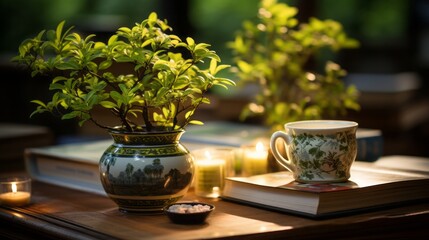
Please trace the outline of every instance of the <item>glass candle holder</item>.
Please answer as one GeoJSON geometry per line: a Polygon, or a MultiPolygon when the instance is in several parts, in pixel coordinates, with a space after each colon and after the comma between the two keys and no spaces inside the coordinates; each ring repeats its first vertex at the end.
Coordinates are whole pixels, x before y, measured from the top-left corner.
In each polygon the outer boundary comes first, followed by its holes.
{"type": "Polygon", "coordinates": [[[242,147],[243,175],[245,176],[249,176],[267,173],[268,167],[268,145],[263,143],[261,140],[254,145],[244,146],[242,147]]]}
{"type": "Polygon", "coordinates": [[[224,187],[225,177],[231,174],[232,169],[231,165],[233,160],[234,154],[233,149],[225,148],[206,148],[193,151],[192,154],[194,157],[195,170],[194,187],[195,194],[198,196],[210,198],[216,198],[220,196],[224,187]]]}
{"type": "Polygon", "coordinates": [[[7,206],[24,206],[30,203],[31,197],[31,179],[26,177],[15,177],[13,178],[0,178],[0,205],[7,206]]]}

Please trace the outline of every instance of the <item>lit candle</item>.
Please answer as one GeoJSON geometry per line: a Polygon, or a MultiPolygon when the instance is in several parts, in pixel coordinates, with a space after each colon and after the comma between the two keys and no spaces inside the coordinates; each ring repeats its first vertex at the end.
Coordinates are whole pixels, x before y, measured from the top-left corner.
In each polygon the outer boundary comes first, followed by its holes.
{"type": "Polygon", "coordinates": [[[16,178],[0,178],[0,205],[15,206],[22,206],[26,205],[30,203],[31,195],[31,179],[24,177],[20,177],[16,178]]]}
{"type": "Polygon", "coordinates": [[[262,142],[258,142],[255,147],[250,148],[246,148],[244,152],[243,163],[243,171],[246,176],[256,175],[261,174],[263,174],[267,172],[267,163],[268,152],[263,143],[262,142]]]}
{"type": "Polygon", "coordinates": [[[8,192],[0,194],[0,204],[10,206],[23,206],[29,204],[30,200],[30,193],[28,192],[21,191],[17,191],[17,183],[13,182],[11,184],[11,192],[8,192]]]}
{"type": "Polygon", "coordinates": [[[219,197],[223,188],[224,184],[225,172],[225,159],[213,159],[209,151],[205,151],[205,158],[201,159],[196,159],[195,164],[195,184],[194,186],[196,195],[204,197],[215,198],[219,197]]]}

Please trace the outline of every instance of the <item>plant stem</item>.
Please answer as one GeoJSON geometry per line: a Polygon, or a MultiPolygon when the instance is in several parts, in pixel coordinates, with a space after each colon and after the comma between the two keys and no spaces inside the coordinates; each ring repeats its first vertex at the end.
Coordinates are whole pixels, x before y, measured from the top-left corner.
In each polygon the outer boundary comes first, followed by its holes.
{"type": "Polygon", "coordinates": [[[145,106],[144,104],[142,113],[144,124],[146,128],[146,129],[148,132],[152,131],[153,126],[152,125],[149,118],[149,114],[148,107],[145,101],[145,106]]]}
{"type": "Polygon", "coordinates": [[[127,114],[127,111],[125,111],[121,108],[120,110],[119,108],[118,116],[120,117],[122,124],[126,129],[127,131],[132,132],[133,132],[133,128],[131,126],[128,122],[126,118],[127,114]]]}
{"type": "Polygon", "coordinates": [[[103,129],[111,129],[110,127],[99,124],[92,116],[90,113],[91,118],[90,116],[90,121],[94,123],[97,127],[99,127],[103,129]]]}

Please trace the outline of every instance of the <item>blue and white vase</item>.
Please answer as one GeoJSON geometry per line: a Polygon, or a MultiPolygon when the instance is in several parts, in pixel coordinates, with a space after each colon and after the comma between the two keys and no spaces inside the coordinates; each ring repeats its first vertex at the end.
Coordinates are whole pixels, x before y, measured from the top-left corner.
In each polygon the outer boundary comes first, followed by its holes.
{"type": "Polygon", "coordinates": [[[167,205],[175,202],[182,198],[187,192],[191,184],[194,172],[193,158],[187,149],[179,142],[180,138],[184,130],[172,132],[152,132],[126,133],[118,131],[111,131],[110,134],[115,142],[104,152],[99,163],[101,181],[107,196],[113,200],[118,206],[120,210],[128,212],[159,212],[167,205]]]}

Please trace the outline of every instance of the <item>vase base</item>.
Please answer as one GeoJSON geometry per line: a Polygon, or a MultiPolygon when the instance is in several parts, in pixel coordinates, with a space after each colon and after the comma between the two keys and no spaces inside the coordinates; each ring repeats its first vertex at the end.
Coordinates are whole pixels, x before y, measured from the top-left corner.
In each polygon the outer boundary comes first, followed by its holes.
{"type": "Polygon", "coordinates": [[[183,197],[183,195],[169,196],[164,196],[150,197],[144,196],[134,197],[134,199],[129,199],[130,196],[120,198],[116,195],[107,194],[111,199],[116,202],[120,211],[126,213],[152,214],[161,213],[163,212],[163,208],[168,205],[176,202],[183,197]]]}

